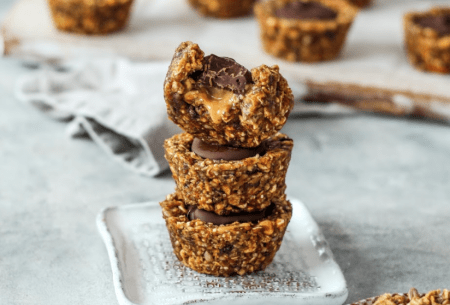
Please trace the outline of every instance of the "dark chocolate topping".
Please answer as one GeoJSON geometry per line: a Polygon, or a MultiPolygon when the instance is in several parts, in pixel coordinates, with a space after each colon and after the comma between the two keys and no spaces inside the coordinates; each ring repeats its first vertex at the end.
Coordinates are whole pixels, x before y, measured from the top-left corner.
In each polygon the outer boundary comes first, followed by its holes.
{"type": "Polygon", "coordinates": [[[430,16],[419,18],[417,18],[416,23],[418,23],[420,26],[425,27],[431,28],[437,32],[441,36],[443,36],[450,35],[450,14],[446,14],[448,15],[438,15],[430,16]]]}
{"type": "Polygon", "coordinates": [[[244,93],[246,84],[252,83],[252,76],[249,70],[237,63],[233,59],[225,57],[219,57],[213,54],[212,54],[204,58],[204,67],[203,71],[192,74],[191,77],[205,87],[215,87],[229,90],[235,93],[240,94],[244,93]]]}
{"type": "Polygon", "coordinates": [[[208,144],[195,137],[191,146],[191,150],[201,157],[210,159],[215,160],[228,160],[226,161],[241,160],[247,158],[252,157],[258,154],[262,155],[265,150],[264,144],[254,148],[239,148],[228,146],[224,146],[213,144],[208,144]]]}
{"type": "Polygon", "coordinates": [[[324,20],[335,19],[337,15],[335,11],[326,6],[325,6],[318,2],[312,2],[294,1],[289,3],[283,7],[276,10],[275,15],[280,18],[295,19],[301,19],[324,20]]]}
{"type": "Polygon", "coordinates": [[[189,220],[199,219],[207,223],[212,223],[215,225],[230,224],[236,222],[244,223],[247,222],[255,222],[267,216],[272,212],[273,208],[273,204],[265,209],[261,211],[250,213],[242,212],[244,213],[235,213],[227,215],[218,215],[213,212],[206,211],[201,209],[199,209],[195,206],[188,206],[188,212],[187,216],[189,220]]]}

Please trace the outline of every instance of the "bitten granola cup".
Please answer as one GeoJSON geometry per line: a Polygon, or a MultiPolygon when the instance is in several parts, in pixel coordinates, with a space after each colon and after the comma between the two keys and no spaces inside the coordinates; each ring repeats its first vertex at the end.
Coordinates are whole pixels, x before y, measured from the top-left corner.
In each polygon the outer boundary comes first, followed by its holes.
{"type": "Polygon", "coordinates": [[[240,1],[232,0],[189,0],[189,3],[201,14],[205,16],[220,18],[231,18],[243,16],[248,15],[251,11],[253,7],[255,0],[238,0],[240,1]]]}
{"type": "Polygon", "coordinates": [[[206,159],[191,151],[194,136],[186,133],[176,135],[165,141],[165,156],[168,161],[175,181],[177,185],[177,192],[186,204],[195,206],[203,210],[211,211],[219,215],[226,215],[232,213],[258,211],[268,207],[277,198],[284,199],[286,186],[285,181],[286,174],[290,160],[293,146],[293,141],[285,135],[279,133],[264,142],[264,147],[260,155],[234,161],[206,159]]]}
{"type": "Polygon", "coordinates": [[[169,118],[184,130],[207,143],[240,147],[258,147],[261,142],[275,134],[284,125],[293,106],[293,94],[286,81],[281,75],[278,66],[269,67],[262,65],[250,71],[229,58],[212,55],[205,57],[203,52],[198,45],[190,42],[184,42],[176,50],[164,83],[164,94],[169,118]]]}
{"type": "Polygon", "coordinates": [[[177,193],[168,196],[165,201],[160,203],[169,233],[174,252],[180,261],[188,267],[196,271],[216,276],[230,276],[236,274],[241,275],[265,269],[272,261],[281,244],[285,232],[292,215],[292,207],[289,201],[281,200],[274,203],[269,215],[256,222],[233,223],[224,225],[216,225],[199,220],[189,220],[187,216],[188,207],[177,193]]]}
{"type": "Polygon", "coordinates": [[[128,21],[133,0],[98,0],[94,1],[90,0],[48,0],[49,5],[54,24],[60,30],[70,32],[85,34],[105,34],[117,31],[125,27],[128,21]]]}
{"type": "Polygon", "coordinates": [[[268,53],[280,58],[290,61],[315,62],[330,60],[338,56],[344,44],[348,32],[358,11],[358,9],[345,0],[267,0],[256,3],[254,10],[259,23],[262,43],[264,50],[268,53]]]}
{"type": "Polygon", "coordinates": [[[404,17],[405,48],[409,62],[415,67],[420,70],[441,73],[450,73],[450,7],[436,7],[427,12],[413,12],[407,13],[404,17]]]}

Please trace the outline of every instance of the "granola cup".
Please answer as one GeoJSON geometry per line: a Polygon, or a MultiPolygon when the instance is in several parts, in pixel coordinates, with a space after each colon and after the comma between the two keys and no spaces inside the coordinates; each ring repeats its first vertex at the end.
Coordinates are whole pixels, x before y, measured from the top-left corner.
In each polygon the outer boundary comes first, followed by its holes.
{"type": "Polygon", "coordinates": [[[400,305],[426,305],[430,304],[437,305],[445,305],[450,304],[450,291],[446,289],[442,290],[433,290],[425,294],[420,294],[415,288],[411,288],[408,293],[401,294],[397,293],[391,294],[387,293],[383,295],[362,300],[351,304],[352,305],[391,305],[395,304],[400,305]]]}
{"type": "Polygon", "coordinates": [[[315,62],[331,60],[338,56],[344,44],[348,32],[358,11],[358,9],[345,0],[301,0],[304,2],[309,2],[314,1],[334,10],[337,14],[336,18],[331,20],[291,19],[281,18],[275,15],[276,10],[283,7],[287,4],[299,0],[267,0],[256,3],[254,9],[256,15],[259,23],[262,43],[264,50],[268,53],[277,57],[290,61],[315,62]]]}
{"type": "Polygon", "coordinates": [[[243,16],[248,15],[251,11],[255,0],[238,0],[240,1],[232,0],[189,0],[189,3],[201,14],[205,16],[220,18],[231,18],[243,16]]]}
{"type": "Polygon", "coordinates": [[[175,193],[168,196],[166,200],[160,203],[175,255],[186,266],[198,272],[218,276],[230,276],[236,274],[242,275],[265,269],[272,261],[281,244],[285,232],[292,215],[292,207],[289,201],[281,200],[274,203],[274,207],[270,215],[255,223],[250,222],[242,223],[236,222],[226,225],[216,225],[198,220],[188,220],[187,215],[187,208],[180,195],[175,193]]]}
{"type": "Polygon", "coordinates": [[[194,137],[187,133],[176,135],[165,141],[166,157],[177,185],[177,191],[180,197],[189,205],[193,205],[203,210],[210,211],[220,215],[226,215],[232,213],[260,211],[269,206],[272,201],[278,198],[284,199],[286,186],[285,181],[286,174],[290,160],[293,146],[293,141],[283,134],[278,133],[263,144],[267,147],[264,154],[235,161],[205,159],[190,150],[194,137]]]}
{"type": "Polygon", "coordinates": [[[446,35],[442,36],[431,28],[425,28],[416,23],[417,19],[429,16],[450,15],[450,8],[436,7],[427,12],[413,12],[407,13],[404,17],[404,30],[405,48],[407,53],[407,57],[410,63],[419,70],[441,73],[450,73],[450,35],[446,35]]]}
{"type": "Polygon", "coordinates": [[[190,42],[184,42],[177,49],[169,68],[164,85],[164,94],[169,118],[184,130],[207,143],[240,147],[256,147],[280,130],[285,123],[289,114],[293,107],[293,94],[286,81],[279,72],[278,66],[270,67],[263,65],[251,70],[252,83],[248,84],[244,94],[235,94],[229,90],[231,96],[226,103],[219,101],[214,105],[223,105],[219,112],[204,103],[199,97],[202,89],[194,79],[194,73],[201,72],[204,65],[204,54],[197,44],[190,42]]]}
{"type": "Polygon", "coordinates": [[[84,0],[48,0],[49,5],[54,24],[59,30],[83,34],[105,34],[117,31],[125,27],[129,18],[131,7],[133,0],[98,0],[94,1],[84,0]]]}

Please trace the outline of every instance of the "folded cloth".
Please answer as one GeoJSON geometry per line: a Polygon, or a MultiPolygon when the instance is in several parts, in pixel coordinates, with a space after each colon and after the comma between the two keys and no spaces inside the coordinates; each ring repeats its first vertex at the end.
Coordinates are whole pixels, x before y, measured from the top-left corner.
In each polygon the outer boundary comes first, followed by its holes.
{"type": "MultiPolygon", "coordinates": [[[[101,58],[80,59],[64,63],[64,66],[42,64],[39,69],[23,76],[18,81],[15,90],[16,97],[20,100],[33,105],[52,118],[71,122],[68,127],[69,136],[76,137],[87,135],[117,161],[135,172],[154,177],[166,169],[168,165],[164,157],[163,141],[181,130],[168,119],[163,94],[163,84],[169,62],[156,62],[140,63],[132,62],[127,59],[113,56],[101,58]]],[[[350,113],[355,111],[344,106],[334,105],[309,105],[297,101],[293,114],[325,114],[350,113]]],[[[307,89],[303,83],[290,84],[295,96],[303,96],[307,89]]]]}
{"type": "Polygon", "coordinates": [[[169,168],[164,157],[163,141],[179,131],[178,127],[168,120],[163,95],[163,83],[169,62],[135,63],[125,59],[113,57],[99,59],[86,59],[66,63],[64,67],[46,66],[38,70],[25,75],[18,80],[15,90],[16,97],[20,100],[32,104],[52,118],[71,121],[68,129],[70,136],[75,137],[87,134],[102,148],[116,160],[133,171],[150,176],[154,176],[169,168]]]}

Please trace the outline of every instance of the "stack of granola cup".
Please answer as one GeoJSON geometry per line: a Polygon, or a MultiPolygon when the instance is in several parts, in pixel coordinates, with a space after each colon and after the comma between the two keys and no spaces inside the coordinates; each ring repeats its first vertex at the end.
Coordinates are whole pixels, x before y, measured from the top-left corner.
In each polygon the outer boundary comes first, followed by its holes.
{"type": "Polygon", "coordinates": [[[269,67],[263,65],[250,71],[229,58],[222,58],[214,55],[206,56],[195,43],[183,42],[176,51],[163,85],[169,118],[186,131],[165,141],[166,156],[176,183],[176,191],[160,203],[175,254],[184,265],[198,272],[218,276],[242,275],[264,269],[270,264],[279,248],[292,214],[292,207],[285,194],[285,179],[294,142],[286,136],[278,132],[284,124],[293,106],[293,95],[286,81],[279,73],[277,66],[269,67]]]}

